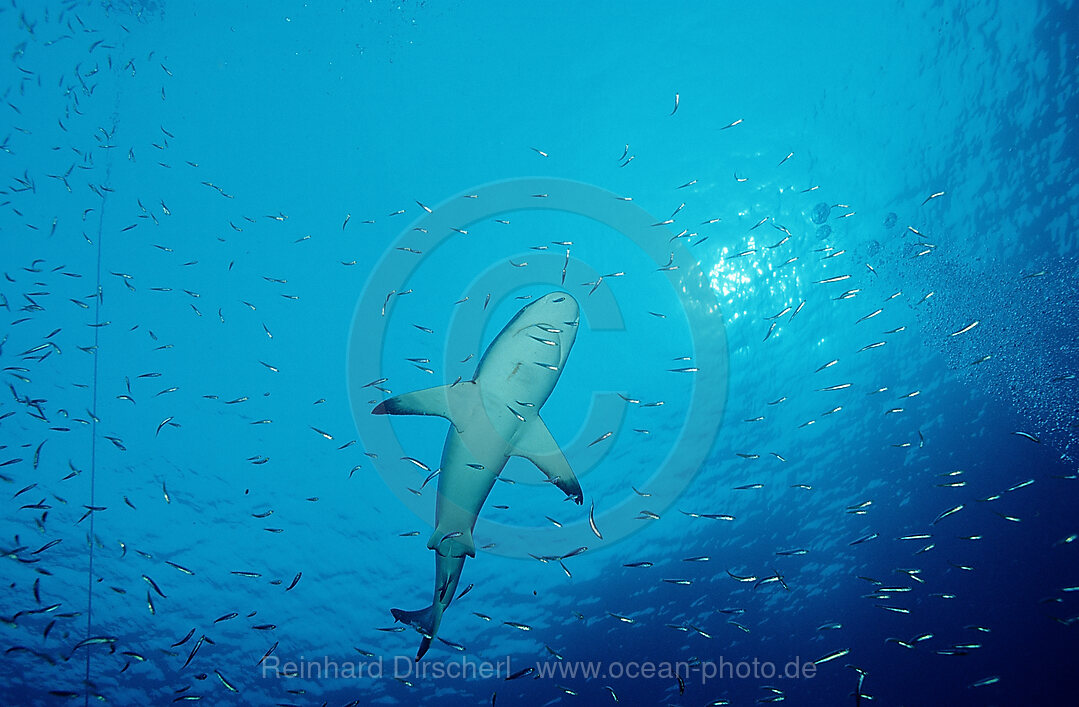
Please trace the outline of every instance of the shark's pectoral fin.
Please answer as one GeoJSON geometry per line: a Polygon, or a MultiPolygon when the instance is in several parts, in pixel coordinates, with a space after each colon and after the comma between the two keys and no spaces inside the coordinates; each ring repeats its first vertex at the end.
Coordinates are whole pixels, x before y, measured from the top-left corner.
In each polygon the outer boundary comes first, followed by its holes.
{"type": "Polygon", "coordinates": [[[475,382],[469,381],[451,385],[440,386],[394,396],[380,403],[372,410],[372,414],[419,415],[440,416],[456,424],[455,419],[465,419],[478,402],[475,382]]]}
{"type": "Polygon", "coordinates": [[[567,460],[542,419],[538,415],[524,424],[514,441],[514,448],[510,455],[524,457],[533,462],[548,478],[552,482],[579,505],[583,503],[583,492],[579,483],[567,460]]]}
{"type": "Polygon", "coordinates": [[[440,386],[402,394],[390,398],[378,404],[371,412],[377,415],[387,414],[400,415],[426,415],[439,416],[449,419],[449,386],[440,386]]]}

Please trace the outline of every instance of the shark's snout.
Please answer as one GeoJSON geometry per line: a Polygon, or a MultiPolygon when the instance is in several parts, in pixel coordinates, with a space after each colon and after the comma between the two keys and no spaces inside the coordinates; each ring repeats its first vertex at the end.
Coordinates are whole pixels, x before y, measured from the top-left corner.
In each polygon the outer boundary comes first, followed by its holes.
{"type": "Polygon", "coordinates": [[[532,303],[528,308],[530,316],[538,321],[542,321],[554,324],[562,324],[573,327],[579,320],[580,312],[578,303],[569,293],[559,291],[548,294],[532,303]]]}

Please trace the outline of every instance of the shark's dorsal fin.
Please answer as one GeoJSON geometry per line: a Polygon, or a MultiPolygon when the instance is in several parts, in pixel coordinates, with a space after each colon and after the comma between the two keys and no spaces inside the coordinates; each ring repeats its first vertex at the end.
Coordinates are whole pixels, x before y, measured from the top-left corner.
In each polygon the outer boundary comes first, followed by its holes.
{"type": "Polygon", "coordinates": [[[415,415],[440,416],[456,424],[455,418],[467,417],[478,400],[476,385],[472,380],[451,385],[445,385],[397,395],[380,403],[372,410],[372,414],[415,415]]]}
{"type": "Polygon", "coordinates": [[[549,480],[575,501],[579,505],[583,503],[583,493],[579,483],[567,460],[543,420],[537,415],[524,423],[515,439],[511,456],[517,456],[530,460],[547,476],[549,480]]]}

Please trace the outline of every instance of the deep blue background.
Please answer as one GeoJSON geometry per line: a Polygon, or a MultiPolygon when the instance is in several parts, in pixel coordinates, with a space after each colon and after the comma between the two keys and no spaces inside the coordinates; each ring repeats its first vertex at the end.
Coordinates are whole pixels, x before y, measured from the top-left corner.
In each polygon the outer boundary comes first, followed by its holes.
{"type": "MultiPolygon", "coordinates": [[[[0,11],[6,45],[0,111],[1,364],[0,499],[2,697],[5,704],[55,704],[104,696],[111,704],[162,704],[190,694],[215,704],[467,703],[606,703],[611,688],[625,704],[751,704],[780,688],[790,704],[853,704],[859,667],[874,704],[1069,704],[1076,692],[1076,553],[1077,396],[1076,15],[1073,1],[1018,3],[573,3],[520,8],[501,3],[9,2],[0,11]],[[422,608],[431,593],[430,515],[413,516],[379,475],[405,475],[416,489],[426,474],[356,432],[346,381],[385,378],[395,394],[472,375],[449,328],[457,315],[493,337],[527,297],[559,287],[560,241],[574,241],[566,288],[582,301],[605,296],[625,314],[625,331],[600,331],[587,321],[544,417],[582,474],[587,505],[571,508],[526,462],[511,461],[483,516],[526,527],[585,524],[590,501],[600,514],[646,487],[684,423],[706,435],[722,422],[708,461],[675,503],[636,533],[566,561],[566,567],[481,551],[461,580],[476,587],[447,613],[440,634],[478,662],[510,659],[515,671],[541,661],[810,661],[849,648],[808,680],[695,680],[649,679],[393,680],[394,656],[413,656],[418,636],[389,629],[391,607],[422,608]],[[620,234],[576,216],[531,210],[484,221],[424,258],[407,295],[394,298],[379,371],[347,370],[355,306],[380,257],[425,211],[498,180],[532,176],[572,179],[628,196],[661,221],[686,204],[656,238],[692,231],[675,280],[713,287],[722,309],[709,320],[726,334],[729,382],[710,391],[711,418],[684,420],[693,377],[667,372],[712,336],[690,336],[670,282],[620,234]],[[280,659],[386,660],[386,677],[360,680],[265,679],[255,663],[273,644],[280,659]],[[630,410],[599,458],[584,423],[596,392],[667,404],[630,410]],[[491,267],[534,260],[485,310],[479,297],[454,305],[491,267]],[[765,577],[778,570],[790,588],[736,582],[727,573],[765,577]],[[867,578],[912,591],[879,601],[867,578]],[[116,637],[115,647],[73,648],[88,636],[116,637]],[[593,275],[625,271],[589,296],[593,275]],[[733,514],[733,522],[690,517],[678,511],[733,514]],[[812,216],[819,202],[831,207],[824,232],[812,216]],[[199,635],[212,639],[182,668],[199,635]],[[913,650],[893,642],[929,633],[913,650]],[[938,652],[974,642],[963,656],[938,652]],[[920,569],[921,584],[896,569],[920,569]]],[[[446,425],[441,420],[401,419],[392,424],[405,453],[436,468],[446,425]]],[[[461,659],[461,652],[437,643],[428,660],[461,659]]]]}

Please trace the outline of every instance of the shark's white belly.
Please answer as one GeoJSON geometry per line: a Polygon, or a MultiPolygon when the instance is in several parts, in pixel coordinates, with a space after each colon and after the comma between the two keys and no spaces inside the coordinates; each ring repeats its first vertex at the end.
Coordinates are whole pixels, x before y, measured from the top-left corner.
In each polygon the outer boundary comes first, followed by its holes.
{"type": "Polygon", "coordinates": [[[499,410],[488,404],[485,419],[474,419],[460,430],[451,425],[444,447],[437,490],[435,525],[439,533],[470,532],[495,482],[515,448],[514,444],[523,423],[508,409],[499,410]]]}

